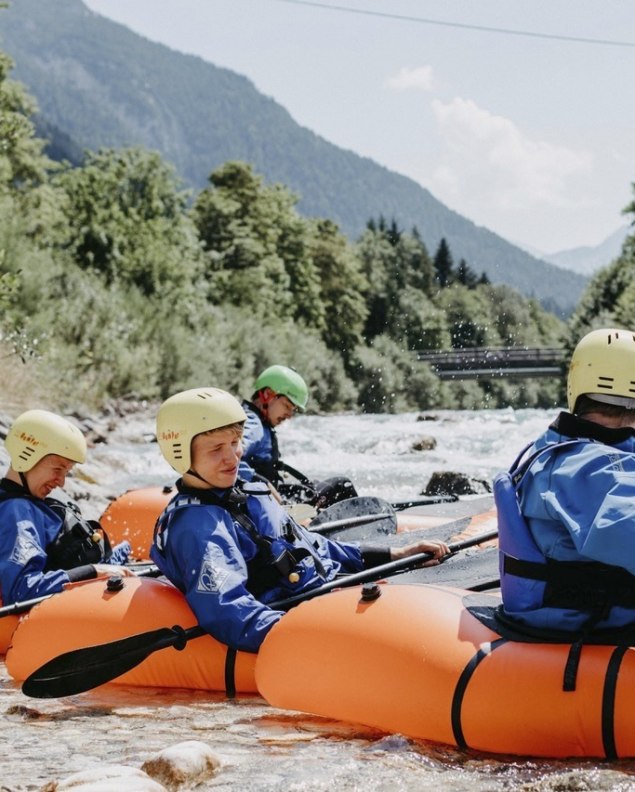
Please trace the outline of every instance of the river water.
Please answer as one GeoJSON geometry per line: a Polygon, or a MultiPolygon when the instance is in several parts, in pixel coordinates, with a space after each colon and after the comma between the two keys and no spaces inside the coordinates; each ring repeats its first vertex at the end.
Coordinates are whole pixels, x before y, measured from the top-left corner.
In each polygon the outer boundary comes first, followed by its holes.
{"type": "MultiPolygon", "coordinates": [[[[635,762],[553,761],[477,755],[309,716],[272,709],[259,698],[243,697],[231,702],[214,693],[106,687],[68,699],[43,701],[24,698],[0,662],[0,790],[39,790],[48,782],[91,769],[97,782],[106,764],[139,767],[153,753],[188,739],[207,743],[222,762],[219,773],[196,789],[285,791],[430,790],[635,790],[635,762]]],[[[519,450],[546,426],[555,414],[541,410],[439,411],[431,416],[434,420],[420,421],[417,414],[366,416],[299,416],[278,430],[285,461],[316,478],[338,473],[348,473],[361,493],[399,501],[420,494],[433,471],[452,470],[490,481],[496,471],[510,464],[519,450]],[[413,444],[424,436],[434,437],[437,447],[429,451],[411,451],[413,444]]],[[[153,435],[151,410],[105,419],[108,440],[91,448],[89,460],[68,484],[68,491],[80,498],[85,515],[98,518],[110,499],[130,488],[174,481],[174,475],[160,456],[153,435]]],[[[386,669],[386,684],[390,684],[390,669],[386,669]]]]}

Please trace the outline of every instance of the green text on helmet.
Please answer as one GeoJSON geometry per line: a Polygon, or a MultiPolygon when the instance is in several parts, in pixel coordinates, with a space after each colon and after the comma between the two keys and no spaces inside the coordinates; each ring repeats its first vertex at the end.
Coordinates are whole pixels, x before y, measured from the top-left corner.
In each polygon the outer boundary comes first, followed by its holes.
{"type": "Polygon", "coordinates": [[[63,417],[45,410],[33,409],[23,413],[14,421],[6,437],[5,445],[11,461],[11,467],[17,472],[29,472],[45,455],[54,454],[75,462],[84,463],[86,459],[86,441],[80,429],[63,417]]]}
{"type": "Polygon", "coordinates": [[[574,350],[569,369],[567,388],[568,408],[574,413],[578,397],[584,394],[596,401],[635,409],[635,332],[610,328],[592,331],[583,337],[574,350]]]}
{"type": "Polygon", "coordinates": [[[157,439],[162,453],[167,462],[179,473],[185,473],[191,468],[191,443],[195,436],[202,433],[245,421],[246,415],[240,403],[230,394],[218,388],[197,388],[181,392],[167,399],[160,407],[157,416],[157,439]]]}
{"type": "Polygon", "coordinates": [[[285,396],[301,411],[305,411],[308,400],[308,388],[303,378],[294,370],[288,367],[280,365],[272,365],[263,371],[258,377],[254,385],[254,391],[257,392],[267,387],[279,395],[285,396]]]}

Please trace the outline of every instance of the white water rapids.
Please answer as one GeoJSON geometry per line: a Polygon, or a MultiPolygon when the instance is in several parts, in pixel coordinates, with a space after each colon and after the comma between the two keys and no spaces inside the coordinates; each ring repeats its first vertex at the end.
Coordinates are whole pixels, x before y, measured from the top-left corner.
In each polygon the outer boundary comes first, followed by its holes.
{"type": "MultiPolygon", "coordinates": [[[[154,752],[188,739],[206,742],[223,763],[219,772],[197,790],[228,790],[346,792],[353,790],[473,790],[635,790],[635,761],[607,764],[597,761],[543,761],[513,757],[485,757],[305,715],[272,709],[260,699],[245,697],[229,702],[216,693],[106,687],[68,699],[40,701],[26,698],[13,683],[0,662],[0,790],[40,790],[46,783],[85,769],[94,773],[96,791],[105,765],[121,764],[138,767],[154,752]]],[[[417,421],[417,414],[366,416],[298,417],[278,430],[284,460],[314,478],[346,473],[361,493],[399,501],[420,494],[433,471],[451,470],[490,480],[496,471],[510,465],[519,450],[544,429],[556,413],[535,410],[474,412],[436,411],[435,420],[417,421]],[[438,445],[432,451],[411,451],[412,445],[424,436],[434,437],[438,445]]],[[[161,458],[153,437],[153,418],[149,411],[112,419],[107,442],[94,445],[86,463],[69,484],[68,491],[81,500],[85,516],[98,517],[110,499],[130,488],[172,482],[176,477],[161,458]]],[[[392,669],[387,668],[382,684],[390,685],[392,669]]]]}

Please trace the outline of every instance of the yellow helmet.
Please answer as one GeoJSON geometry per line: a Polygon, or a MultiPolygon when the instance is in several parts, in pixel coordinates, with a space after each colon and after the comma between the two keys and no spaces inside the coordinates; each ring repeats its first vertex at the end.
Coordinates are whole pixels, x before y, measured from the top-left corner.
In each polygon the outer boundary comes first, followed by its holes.
{"type": "Polygon", "coordinates": [[[14,421],[6,437],[5,445],[11,461],[11,467],[17,472],[28,472],[46,455],[55,454],[75,462],[84,463],[86,459],[86,441],[80,429],[63,417],[45,410],[33,409],[23,413],[14,421]]]}
{"type": "Polygon", "coordinates": [[[574,412],[577,399],[584,394],[595,401],[635,409],[635,332],[617,329],[599,329],[586,334],[578,344],[573,353],[569,369],[567,391],[569,411],[574,412]]]}
{"type": "Polygon", "coordinates": [[[160,407],[157,416],[157,439],[162,453],[167,462],[179,473],[185,473],[191,468],[191,443],[194,437],[201,433],[233,424],[245,422],[247,417],[240,403],[230,394],[218,388],[197,388],[178,393],[167,399],[160,407]]]}

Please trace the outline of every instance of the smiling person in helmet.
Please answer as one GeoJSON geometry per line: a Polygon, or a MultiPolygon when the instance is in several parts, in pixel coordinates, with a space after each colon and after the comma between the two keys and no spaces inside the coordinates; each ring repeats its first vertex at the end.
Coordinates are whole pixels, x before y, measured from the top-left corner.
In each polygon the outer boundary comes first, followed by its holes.
{"type": "Polygon", "coordinates": [[[238,481],[242,433],[246,415],[238,400],[225,391],[214,388],[198,388],[176,394],[164,402],[157,415],[157,439],[164,458],[180,475],[176,494],[158,519],[150,557],[166,576],[184,594],[200,625],[211,635],[232,648],[255,652],[283,612],[269,608],[267,603],[317,587],[341,573],[353,572],[418,552],[431,552],[438,558],[448,553],[447,545],[440,542],[421,542],[394,549],[339,543],[311,533],[297,525],[275,499],[266,483],[238,481]]]}
{"type": "Polygon", "coordinates": [[[283,422],[292,418],[296,412],[304,412],[308,401],[308,388],[303,378],[294,369],[279,365],[272,365],[261,372],[254,385],[254,392],[250,401],[245,400],[242,405],[247,416],[243,436],[243,458],[240,468],[241,477],[247,480],[257,479],[267,481],[280,496],[281,500],[288,503],[307,502],[319,508],[324,508],[336,502],[358,496],[353,484],[348,478],[338,476],[319,481],[314,481],[281,460],[275,428],[283,422]],[[282,472],[289,473],[297,481],[293,483],[283,480],[282,472]]]}
{"type": "Polygon", "coordinates": [[[494,486],[499,515],[499,546],[501,553],[501,585],[504,611],[511,619],[533,628],[567,631],[578,637],[598,628],[617,628],[635,623],[635,332],[617,329],[598,329],[586,335],[575,348],[570,364],[567,387],[569,412],[563,412],[512,468],[511,475],[499,474],[494,486]]]}
{"type": "Polygon", "coordinates": [[[86,458],[86,442],[80,430],[65,418],[44,410],[29,410],[18,417],[9,430],[5,442],[11,465],[0,483],[0,595],[4,605],[59,592],[70,582],[89,579],[105,574],[129,573],[121,567],[112,565],[110,561],[125,562],[131,546],[126,542],[111,552],[106,536],[95,522],[83,520],[76,506],[49,497],[52,491],[64,485],[66,477],[76,463],[84,463],[86,458]]]}

